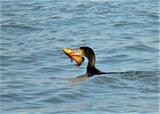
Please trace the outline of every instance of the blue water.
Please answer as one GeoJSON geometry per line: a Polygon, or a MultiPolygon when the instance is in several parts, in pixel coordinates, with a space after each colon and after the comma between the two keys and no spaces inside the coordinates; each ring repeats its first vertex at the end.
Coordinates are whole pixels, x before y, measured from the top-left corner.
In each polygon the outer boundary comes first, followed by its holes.
{"type": "Polygon", "coordinates": [[[0,44],[1,76],[1,99],[1,114],[114,114],[118,113],[123,114],[157,114],[159,110],[159,77],[158,54],[160,50],[158,45],[159,41],[158,34],[159,30],[158,15],[158,0],[1,0],[2,5],[1,18],[1,40],[0,44]],[[70,84],[69,80],[77,77],[85,72],[87,61],[82,64],[80,68],[74,66],[62,51],[65,46],[73,49],[81,46],[88,46],[93,48],[96,54],[96,67],[102,71],[111,72],[117,72],[117,74],[110,74],[93,77],[78,83],[70,84]]]}

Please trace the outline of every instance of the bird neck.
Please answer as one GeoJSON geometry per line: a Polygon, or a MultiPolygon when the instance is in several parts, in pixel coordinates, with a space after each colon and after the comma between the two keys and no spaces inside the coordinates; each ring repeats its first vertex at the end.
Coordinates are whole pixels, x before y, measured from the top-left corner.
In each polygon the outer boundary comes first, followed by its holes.
{"type": "Polygon", "coordinates": [[[94,67],[96,62],[96,58],[93,50],[91,49],[86,49],[85,52],[85,56],[88,60],[88,64],[87,67],[94,67]]]}
{"type": "Polygon", "coordinates": [[[87,57],[88,59],[88,63],[87,67],[94,67],[95,65],[96,60],[95,59],[95,55],[89,55],[91,56],[87,57]]]}

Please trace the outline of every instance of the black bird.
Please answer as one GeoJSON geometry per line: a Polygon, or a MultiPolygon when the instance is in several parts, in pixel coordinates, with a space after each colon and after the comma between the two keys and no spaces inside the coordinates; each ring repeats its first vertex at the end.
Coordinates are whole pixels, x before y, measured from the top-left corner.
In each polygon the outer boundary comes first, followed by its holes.
{"type": "Polygon", "coordinates": [[[64,53],[69,56],[69,57],[77,62],[77,66],[79,66],[83,63],[84,59],[85,56],[88,60],[88,63],[86,71],[86,73],[77,77],[72,80],[71,80],[68,82],[75,83],[88,79],[90,77],[95,76],[93,75],[109,74],[113,74],[124,75],[131,76],[135,75],[136,77],[136,75],[141,76],[146,75],[144,76],[150,75],[154,75],[152,76],[157,75],[158,77],[159,72],[145,71],[135,71],[119,72],[103,72],[99,70],[95,67],[96,59],[94,51],[89,47],[81,47],[73,51],[72,50],[68,48],[64,48],[64,53]],[[68,53],[70,53],[73,52],[73,55],[68,53]],[[154,74],[155,73],[157,74],[154,74]]]}

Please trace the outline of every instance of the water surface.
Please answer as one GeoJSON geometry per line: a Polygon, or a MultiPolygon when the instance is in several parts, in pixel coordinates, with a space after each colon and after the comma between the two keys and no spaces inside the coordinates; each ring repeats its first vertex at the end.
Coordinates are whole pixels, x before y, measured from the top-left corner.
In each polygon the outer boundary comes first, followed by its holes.
{"type": "Polygon", "coordinates": [[[33,0],[24,1],[20,0],[2,0],[1,35],[1,51],[0,55],[1,59],[1,113],[6,114],[54,114],[59,113],[66,114],[91,114],[105,114],[126,113],[151,114],[158,113],[159,104],[159,88],[158,55],[159,51],[158,42],[158,29],[159,25],[158,20],[158,0],[33,0]],[[73,79],[79,75],[84,74],[87,63],[87,61],[79,68],[75,67],[63,53],[61,49],[65,47],[76,48],[82,46],[89,46],[93,48],[96,54],[97,60],[97,68],[107,72],[119,72],[119,74],[111,74],[96,76],[87,80],[74,84],[68,83],[68,80],[73,79]]]}

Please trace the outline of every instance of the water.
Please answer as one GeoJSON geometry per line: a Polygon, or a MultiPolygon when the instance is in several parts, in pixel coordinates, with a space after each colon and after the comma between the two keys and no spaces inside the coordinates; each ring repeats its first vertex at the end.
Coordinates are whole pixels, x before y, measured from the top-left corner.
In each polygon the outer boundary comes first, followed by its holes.
{"type": "Polygon", "coordinates": [[[54,114],[58,113],[65,114],[104,114],[126,113],[151,114],[158,113],[159,104],[159,90],[158,55],[159,51],[158,44],[159,41],[158,36],[159,28],[158,19],[158,0],[33,0],[24,1],[20,0],[2,0],[1,33],[1,91],[1,113],[6,114],[54,114]],[[87,61],[79,68],[76,68],[62,52],[62,48],[67,47],[74,49],[81,46],[89,46],[93,48],[96,54],[97,62],[96,67],[102,71],[111,72],[119,72],[119,74],[112,74],[97,76],[75,84],[68,83],[68,80],[76,77],[85,72],[87,61]],[[126,72],[121,74],[120,72],[126,72]]]}

